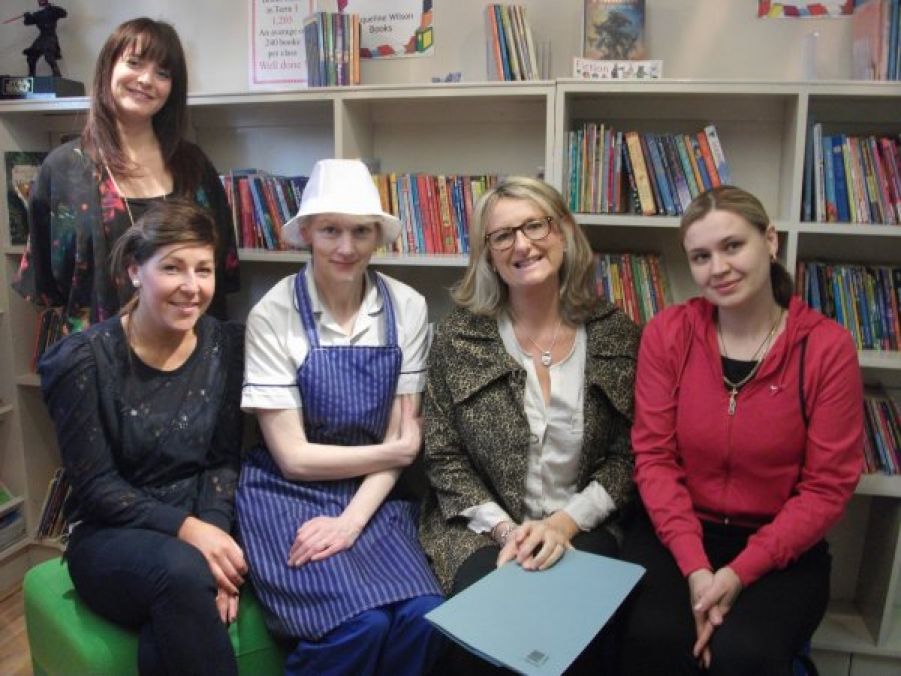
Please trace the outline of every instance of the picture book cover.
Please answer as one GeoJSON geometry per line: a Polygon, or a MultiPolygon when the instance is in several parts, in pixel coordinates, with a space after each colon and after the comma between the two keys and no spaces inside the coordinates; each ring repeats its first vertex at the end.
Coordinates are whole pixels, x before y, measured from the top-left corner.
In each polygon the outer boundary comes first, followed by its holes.
{"type": "Polygon", "coordinates": [[[8,227],[9,245],[22,245],[26,243],[28,233],[27,214],[27,205],[32,184],[47,153],[43,152],[16,151],[4,153],[7,200],[9,218],[8,227]]]}
{"type": "Polygon", "coordinates": [[[584,7],[583,40],[583,57],[588,59],[605,60],[632,59],[644,59],[647,53],[644,40],[645,0],[585,0],[584,7]]]}

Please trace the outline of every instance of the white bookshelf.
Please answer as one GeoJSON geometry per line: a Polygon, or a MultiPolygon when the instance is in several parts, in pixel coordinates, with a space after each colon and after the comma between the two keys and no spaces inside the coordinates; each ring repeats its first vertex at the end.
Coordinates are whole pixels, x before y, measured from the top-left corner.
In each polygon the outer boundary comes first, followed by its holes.
{"type": "MultiPolygon", "coordinates": [[[[780,256],[791,271],[799,260],[818,259],[897,264],[901,259],[901,227],[803,223],[800,219],[804,148],[809,114],[833,131],[901,133],[901,85],[888,83],[687,81],[683,80],[590,83],[572,80],[548,82],[394,85],[272,93],[207,94],[189,97],[193,136],[219,169],[257,168],[284,175],[308,174],[317,159],[332,156],[378,160],[380,172],[543,174],[562,189],[566,133],[586,121],[602,121],[618,129],[666,133],[696,132],[711,122],[717,127],[731,169],[733,181],[760,196],[780,230],[780,256]]],[[[834,554],[833,603],[813,642],[817,651],[889,660],[901,659],[901,613],[899,609],[901,477],[863,476],[845,518],[830,535],[834,554]]],[[[24,499],[32,536],[49,479],[59,460],[35,375],[29,373],[35,311],[8,288],[23,247],[8,245],[6,231],[0,231],[0,309],[0,398],[12,408],[0,417],[0,478],[24,499]]],[[[597,251],[661,253],[673,301],[683,301],[695,293],[681,248],[677,217],[576,214],[597,251]]],[[[0,101],[0,150],[46,150],[83,123],[87,99],[57,101],[0,101]]],[[[466,256],[379,255],[373,264],[417,288],[429,301],[430,320],[437,320],[451,307],[447,289],[461,277],[466,256]]],[[[295,271],[309,254],[241,249],[242,289],[230,303],[233,316],[243,318],[254,302],[280,278],[295,271]]],[[[862,351],[859,358],[866,381],[901,389],[901,354],[862,351]]],[[[47,556],[48,547],[33,543],[0,560],[0,585],[19,570],[21,555],[47,556]]],[[[5,197],[0,199],[0,224],[6,224],[5,197]]]]}

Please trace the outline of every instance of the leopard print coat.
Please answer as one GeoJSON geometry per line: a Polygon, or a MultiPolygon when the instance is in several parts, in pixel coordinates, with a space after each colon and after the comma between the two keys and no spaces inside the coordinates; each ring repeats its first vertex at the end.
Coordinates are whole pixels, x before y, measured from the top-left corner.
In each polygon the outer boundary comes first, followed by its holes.
{"type": "MultiPolygon", "coordinates": [[[[430,486],[422,511],[419,538],[443,587],[448,591],[459,567],[474,551],[493,542],[487,535],[470,531],[462,511],[493,500],[518,522],[523,520],[523,501],[529,449],[529,428],[524,408],[526,371],[506,352],[495,319],[457,308],[440,324],[430,354],[424,410],[425,467],[430,486]]],[[[585,376],[584,433],[578,485],[580,491],[592,480],[600,482],[618,508],[606,525],[615,531],[617,517],[635,496],[630,431],[633,409],[633,387],[640,330],[620,310],[602,303],[586,321],[587,340],[585,376]]]]}

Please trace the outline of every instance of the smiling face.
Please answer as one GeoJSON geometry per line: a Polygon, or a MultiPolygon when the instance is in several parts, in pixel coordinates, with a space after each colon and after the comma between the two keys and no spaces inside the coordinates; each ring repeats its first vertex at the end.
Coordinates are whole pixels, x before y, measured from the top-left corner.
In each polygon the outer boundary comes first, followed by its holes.
{"type": "MultiPolygon", "coordinates": [[[[540,288],[548,285],[559,286],[559,273],[564,260],[565,241],[558,224],[552,222],[547,236],[538,240],[530,240],[521,228],[515,231],[513,243],[507,250],[498,251],[487,247],[487,256],[512,293],[540,288]]],[[[487,236],[505,228],[516,228],[530,222],[543,220],[547,215],[533,202],[523,199],[502,198],[498,200],[487,219],[485,230],[487,236]]]]}
{"type": "Polygon", "coordinates": [[[128,272],[130,279],[139,282],[138,295],[139,301],[134,313],[140,316],[141,325],[150,330],[162,333],[183,333],[193,330],[194,326],[211,302],[215,289],[215,249],[210,245],[190,243],[161,246],[145,263],[129,265],[128,272]]]}
{"type": "Polygon", "coordinates": [[[379,227],[376,221],[371,218],[341,214],[318,214],[310,217],[301,227],[301,234],[306,244],[312,248],[313,267],[315,278],[320,287],[338,284],[352,284],[361,283],[371,257],[379,243],[379,227]]]}
{"type": "Polygon", "coordinates": [[[728,211],[714,209],[693,223],[686,229],[683,242],[687,255],[692,276],[704,297],[718,307],[733,309],[753,304],[765,296],[773,297],[770,273],[770,261],[778,249],[778,240],[775,228],[771,223],[763,233],[741,216],[728,211]]]}
{"type": "Polygon", "coordinates": [[[169,71],[142,54],[143,47],[139,43],[125,49],[113,66],[110,82],[111,97],[118,117],[123,121],[136,122],[148,122],[162,109],[169,97],[172,87],[172,79],[169,71]]]}

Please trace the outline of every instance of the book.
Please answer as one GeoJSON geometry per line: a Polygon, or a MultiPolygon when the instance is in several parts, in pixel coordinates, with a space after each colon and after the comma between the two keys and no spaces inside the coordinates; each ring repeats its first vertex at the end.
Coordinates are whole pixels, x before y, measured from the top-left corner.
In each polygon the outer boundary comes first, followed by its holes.
{"type": "Polygon", "coordinates": [[[514,562],[501,566],[428,613],[425,618],[453,640],[495,665],[504,666],[527,675],[561,674],[603,627],[644,573],[641,566],[571,549],[551,568],[540,572],[524,570],[514,562]]]}
{"type": "Polygon", "coordinates": [[[852,78],[863,80],[885,79],[887,72],[888,47],[885,43],[884,33],[889,21],[889,11],[888,0],[869,0],[855,7],[852,22],[852,78]]]}
{"type": "Polygon", "coordinates": [[[625,133],[626,147],[629,154],[629,159],[634,173],[641,211],[642,215],[653,215],[657,213],[657,208],[646,165],[638,132],[630,131],[625,133]]]}
{"type": "Polygon", "coordinates": [[[40,151],[13,151],[4,153],[4,158],[8,212],[8,224],[9,244],[14,246],[25,244],[28,236],[28,203],[33,183],[37,176],[40,166],[48,153],[40,151]]]}
{"type": "Polygon", "coordinates": [[[645,13],[645,0],[585,0],[583,20],[583,57],[596,60],[643,59],[646,53],[644,33],[645,13]]]}

